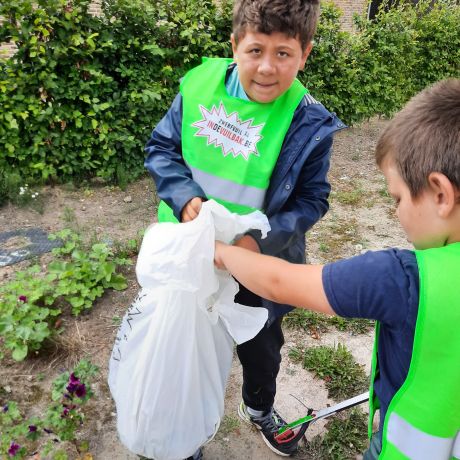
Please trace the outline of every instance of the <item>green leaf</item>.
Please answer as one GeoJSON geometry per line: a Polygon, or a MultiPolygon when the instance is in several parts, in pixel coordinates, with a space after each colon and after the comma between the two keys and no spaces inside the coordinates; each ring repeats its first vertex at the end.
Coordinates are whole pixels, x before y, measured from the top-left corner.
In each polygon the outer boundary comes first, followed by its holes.
{"type": "Polygon", "coordinates": [[[13,350],[12,354],[12,358],[17,361],[23,361],[26,357],[28,352],[28,348],[27,345],[23,344],[24,345],[16,345],[13,350]]]}

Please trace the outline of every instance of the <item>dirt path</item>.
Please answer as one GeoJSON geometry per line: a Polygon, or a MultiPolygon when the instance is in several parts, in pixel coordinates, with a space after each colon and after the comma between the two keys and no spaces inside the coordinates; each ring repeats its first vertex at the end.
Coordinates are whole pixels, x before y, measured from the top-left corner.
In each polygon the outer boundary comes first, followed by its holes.
{"type": "MultiPolygon", "coordinates": [[[[90,411],[81,436],[90,440],[90,452],[97,460],[129,460],[139,458],[130,453],[118,442],[115,425],[115,412],[106,381],[107,365],[118,323],[138,290],[133,267],[127,270],[129,288],[122,292],[110,292],[99,301],[90,313],[78,319],[68,317],[63,320],[67,339],[59,344],[59,348],[48,350],[19,364],[7,360],[0,363],[0,402],[6,398],[19,401],[24,408],[30,407],[27,402],[33,399],[35,410],[45,404],[50,382],[63,370],[83,357],[88,357],[102,369],[96,388],[96,396],[90,401],[90,411]]],[[[384,180],[373,163],[373,148],[379,132],[386,122],[376,119],[340,133],[336,136],[330,176],[333,189],[330,212],[308,235],[310,261],[323,263],[369,250],[392,246],[409,247],[392,212],[392,204],[385,192],[384,180]]],[[[142,231],[152,222],[155,211],[152,181],[146,178],[129,186],[125,192],[113,187],[95,186],[76,190],[68,187],[49,187],[40,191],[44,205],[43,215],[31,209],[8,206],[0,209],[0,233],[21,228],[40,228],[48,232],[71,226],[84,234],[116,244],[138,238],[142,231]]],[[[336,402],[329,398],[324,383],[287,357],[290,347],[344,343],[368,374],[372,344],[372,332],[357,335],[332,329],[324,334],[308,334],[297,330],[285,328],[284,356],[278,382],[276,407],[285,418],[291,420],[305,415],[305,409],[296,398],[317,409],[336,402]]],[[[239,402],[242,377],[240,364],[235,359],[227,390],[225,415],[217,436],[204,448],[205,460],[260,460],[279,458],[268,450],[259,434],[239,421],[236,411],[239,402]]],[[[0,280],[8,281],[14,271],[27,265],[28,261],[0,268],[0,280]]],[[[311,440],[315,435],[324,433],[324,423],[318,422],[308,433],[307,439],[311,440]]],[[[302,450],[295,458],[310,458],[302,450]]],[[[39,260],[45,264],[50,256],[45,254],[39,260]]]]}

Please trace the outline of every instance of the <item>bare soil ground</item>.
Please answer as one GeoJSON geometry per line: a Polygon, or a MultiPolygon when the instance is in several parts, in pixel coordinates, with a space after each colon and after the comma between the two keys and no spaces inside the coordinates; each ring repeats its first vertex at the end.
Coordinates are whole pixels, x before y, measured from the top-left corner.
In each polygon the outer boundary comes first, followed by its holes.
{"type": "MultiPolygon", "coordinates": [[[[90,401],[87,420],[82,428],[81,438],[89,440],[89,451],[95,460],[129,460],[138,458],[119,443],[116,431],[116,415],[107,384],[108,363],[116,332],[118,322],[138,291],[133,264],[125,272],[130,286],[123,292],[109,292],[100,299],[89,313],[77,318],[67,316],[63,318],[65,331],[58,343],[20,363],[8,359],[0,362],[0,401],[15,400],[28,415],[38,412],[47,402],[51,382],[62,371],[72,366],[82,358],[88,358],[102,369],[95,388],[95,397],[90,401]]],[[[374,164],[373,149],[379,133],[385,125],[385,120],[375,119],[341,132],[336,136],[330,174],[332,186],[331,207],[326,217],[309,232],[309,260],[314,263],[324,263],[372,249],[379,249],[392,246],[409,247],[392,210],[393,206],[385,191],[384,179],[374,164]]],[[[21,228],[39,227],[49,233],[70,226],[85,235],[117,243],[137,238],[154,219],[156,208],[153,183],[150,178],[145,178],[128,186],[126,190],[99,185],[77,189],[63,186],[40,189],[44,206],[41,214],[32,209],[7,206],[0,209],[0,233],[21,228]]],[[[278,381],[276,407],[286,419],[291,420],[304,416],[306,410],[296,397],[308,406],[318,409],[337,402],[329,398],[324,382],[289,359],[288,352],[291,347],[344,343],[368,374],[373,338],[373,331],[362,334],[338,331],[333,328],[325,333],[311,333],[285,328],[284,358],[278,381]]],[[[225,416],[216,437],[204,448],[205,460],[257,460],[278,458],[266,446],[257,432],[239,421],[236,410],[241,397],[240,391],[242,379],[241,367],[235,358],[227,390],[225,416]]],[[[0,283],[10,280],[13,272],[28,265],[28,260],[13,265],[0,268],[0,283]]],[[[318,422],[307,432],[307,441],[325,433],[325,422],[318,422]]],[[[301,450],[294,458],[317,458],[301,450]]],[[[40,263],[46,264],[51,255],[45,254],[40,257],[40,263]]],[[[78,458],[77,453],[68,446],[69,458],[78,458]]]]}

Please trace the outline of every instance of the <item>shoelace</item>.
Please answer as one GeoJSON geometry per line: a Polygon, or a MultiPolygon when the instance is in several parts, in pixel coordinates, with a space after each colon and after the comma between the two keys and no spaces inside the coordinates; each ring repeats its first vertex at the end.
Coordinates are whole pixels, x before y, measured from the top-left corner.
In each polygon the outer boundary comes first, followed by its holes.
{"type": "Polygon", "coordinates": [[[274,409],[272,409],[267,415],[260,419],[260,421],[264,426],[264,427],[272,432],[278,431],[279,428],[284,425],[285,422],[284,422],[274,409]]]}

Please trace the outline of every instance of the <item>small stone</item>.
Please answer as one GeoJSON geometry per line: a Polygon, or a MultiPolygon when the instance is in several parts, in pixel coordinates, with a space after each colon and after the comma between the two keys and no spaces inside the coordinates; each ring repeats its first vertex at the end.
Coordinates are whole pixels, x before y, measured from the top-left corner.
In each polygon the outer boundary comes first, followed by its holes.
{"type": "Polygon", "coordinates": [[[82,206],[81,210],[84,211],[86,211],[86,206],[82,206]]]}
{"type": "Polygon", "coordinates": [[[132,197],[128,195],[129,196],[127,196],[122,200],[126,203],[131,203],[132,201],[132,197]]]}
{"type": "Polygon", "coordinates": [[[7,393],[11,393],[12,391],[10,386],[8,385],[4,387],[4,391],[7,393]]]}

